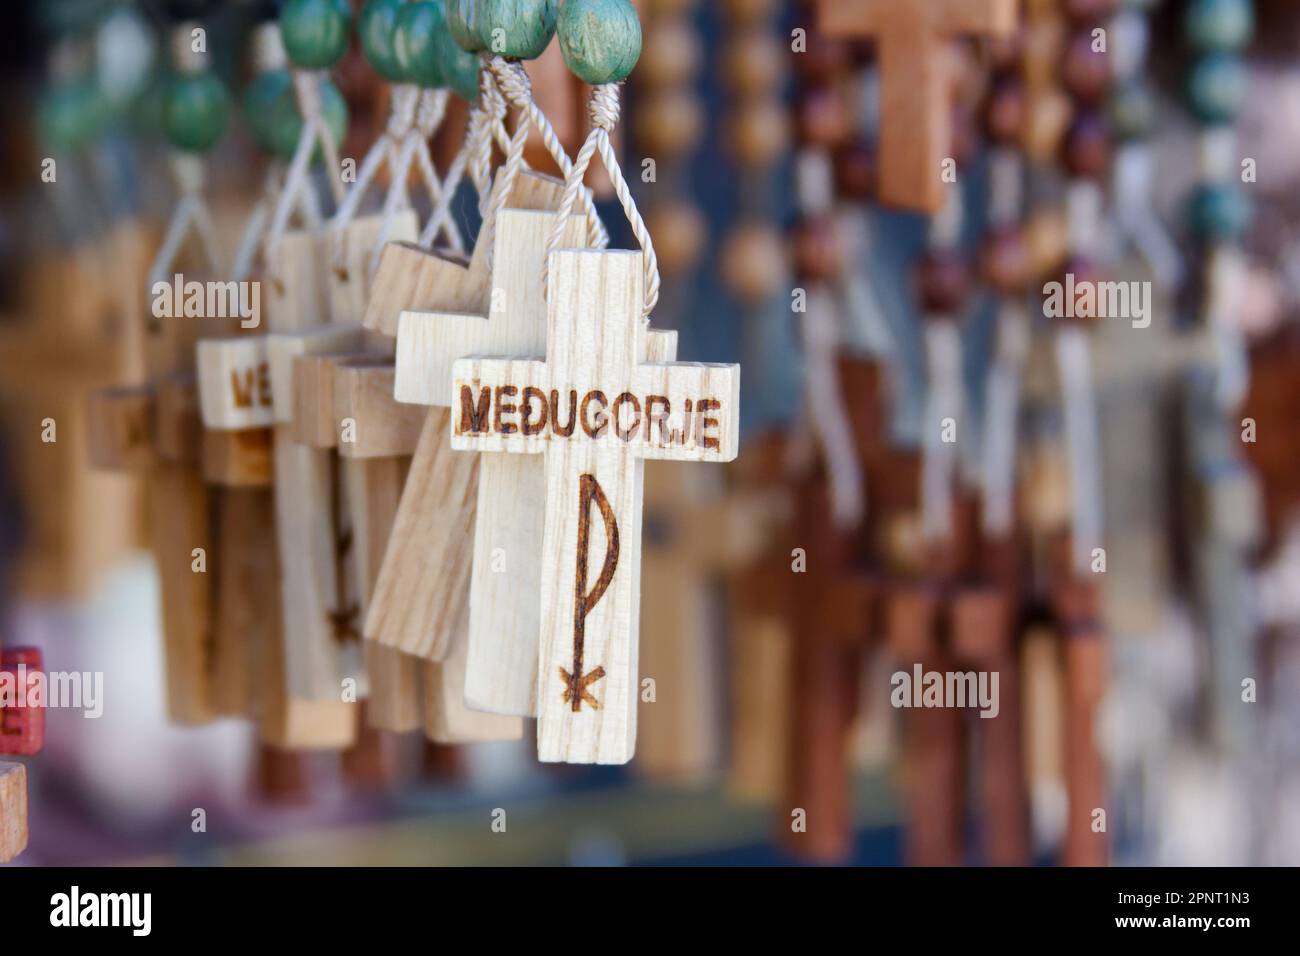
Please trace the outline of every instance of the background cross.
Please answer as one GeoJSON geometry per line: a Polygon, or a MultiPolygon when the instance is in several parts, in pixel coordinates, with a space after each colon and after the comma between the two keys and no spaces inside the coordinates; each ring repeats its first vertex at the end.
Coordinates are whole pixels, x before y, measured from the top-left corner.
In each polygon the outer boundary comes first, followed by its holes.
{"type": "Polygon", "coordinates": [[[880,69],[881,149],[880,198],[888,204],[935,213],[944,205],[945,193],[941,172],[942,162],[951,156],[951,77],[945,46],[954,35],[1008,36],[1016,27],[1016,0],[818,0],[819,26],[828,36],[843,38],[871,38],[875,39],[880,69]]]}

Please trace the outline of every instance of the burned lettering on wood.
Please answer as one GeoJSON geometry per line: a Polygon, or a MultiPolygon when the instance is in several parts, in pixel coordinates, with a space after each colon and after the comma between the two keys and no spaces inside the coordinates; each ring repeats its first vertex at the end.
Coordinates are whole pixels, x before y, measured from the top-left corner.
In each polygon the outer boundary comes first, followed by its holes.
{"type": "Polygon", "coordinates": [[[256,402],[257,407],[268,408],[272,406],[272,395],[269,374],[269,362],[262,362],[257,367],[242,370],[234,369],[230,370],[230,381],[234,407],[243,409],[252,408],[256,402]]]}
{"type": "Polygon", "coordinates": [[[577,424],[589,440],[598,441],[611,435],[624,444],[635,444],[661,449],[691,447],[706,453],[720,451],[723,401],[715,397],[681,399],[677,407],[681,410],[676,423],[672,422],[674,404],[668,396],[646,393],[643,401],[636,391],[592,389],[580,395],[577,388],[568,388],[568,422],[559,424],[560,389],[551,389],[549,394],[538,386],[509,384],[491,385],[476,379],[456,382],[460,408],[455,432],[456,436],[517,435],[542,440],[573,437],[577,424]]]}

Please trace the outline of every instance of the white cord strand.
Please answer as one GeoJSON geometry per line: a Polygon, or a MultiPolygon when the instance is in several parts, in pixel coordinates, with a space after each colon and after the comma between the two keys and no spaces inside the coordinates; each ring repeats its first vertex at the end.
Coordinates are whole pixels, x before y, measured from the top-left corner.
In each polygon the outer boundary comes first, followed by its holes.
{"type": "Polygon", "coordinates": [[[208,267],[213,274],[219,275],[222,271],[215,228],[203,194],[205,179],[203,161],[196,156],[178,153],[173,156],[171,165],[181,195],[173,212],[163,241],[149,270],[149,285],[168,279],[188,235],[193,231],[200,241],[208,267]]]}
{"type": "Polygon", "coordinates": [[[644,315],[648,318],[657,304],[660,292],[660,277],[657,258],[649,231],[637,207],[621,168],[609,135],[618,121],[620,109],[618,84],[606,84],[594,88],[589,103],[593,128],[576,156],[572,168],[566,178],[566,187],[551,235],[548,239],[544,268],[544,286],[549,296],[549,256],[558,248],[563,236],[565,220],[572,212],[580,197],[587,196],[584,180],[593,155],[598,151],[635,237],[643,251],[645,276],[645,302],[644,315]]]}

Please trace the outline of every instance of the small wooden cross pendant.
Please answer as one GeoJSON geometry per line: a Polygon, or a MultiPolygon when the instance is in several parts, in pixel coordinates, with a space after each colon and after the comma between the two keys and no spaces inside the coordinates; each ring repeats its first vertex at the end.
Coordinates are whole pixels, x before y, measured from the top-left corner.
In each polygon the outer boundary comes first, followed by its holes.
{"type": "Polygon", "coordinates": [[[945,193],[941,165],[951,154],[950,102],[951,84],[944,47],[950,37],[960,34],[1006,36],[1016,27],[1017,0],[819,0],[819,27],[832,37],[876,38],[881,78],[881,170],[880,197],[887,204],[934,213],[943,206],[945,193]]]}
{"type": "Polygon", "coordinates": [[[540,760],[621,764],[631,759],[635,743],[642,496],[644,458],[722,462],[735,459],[738,447],[739,366],[649,362],[649,330],[643,319],[643,260],[641,252],[561,250],[550,259],[547,361],[463,358],[453,365],[452,447],[460,450],[545,454],[545,506],[541,558],[541,630],[538,670],[538,739],[540,760]]]}

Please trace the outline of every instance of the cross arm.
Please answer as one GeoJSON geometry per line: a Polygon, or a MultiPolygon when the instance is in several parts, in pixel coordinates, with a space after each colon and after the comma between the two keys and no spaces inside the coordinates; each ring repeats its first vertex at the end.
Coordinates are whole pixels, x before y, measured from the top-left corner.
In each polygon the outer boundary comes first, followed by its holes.
{"type": "MultiPolygon", "coordinates": [[[[429,312],[403,311],[399,320],[393,397],[400,403],[451,408],[455,403],[455,394],[451,385],[452,367],[456,360],[466,355],[489,354],[500,351],[489,347],[495,337],[492,326],[497,321],[485,315],[462,312],[429,312]]],[[[541,328],[534,354],[541,355],[545,347],[545,329],[541,328]]]]}

